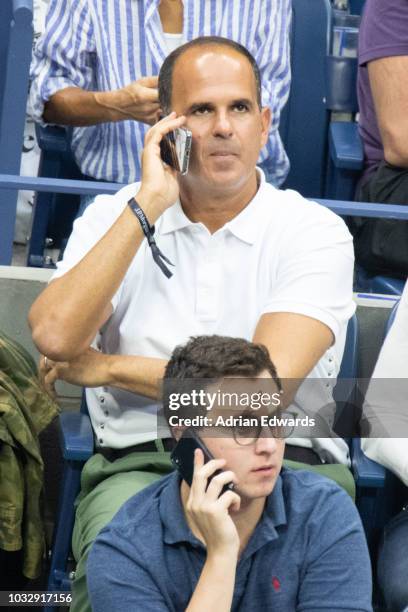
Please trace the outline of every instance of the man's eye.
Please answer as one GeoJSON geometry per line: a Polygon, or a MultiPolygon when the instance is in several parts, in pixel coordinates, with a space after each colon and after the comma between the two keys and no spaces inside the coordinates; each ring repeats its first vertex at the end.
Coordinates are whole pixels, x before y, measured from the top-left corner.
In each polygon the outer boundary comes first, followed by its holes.
{"type": "Polygon", "coordinates": [[[235,110],[241,113],[246,112],[248,109],[247,105],[242,103],[238,103],[240,104],[236,104],[234,107],[235,110]]]}
{"type": "Polygon", "coordinates": [[[197,116],[204,115],[210,112],[210,109],[207,107],[199,107],[201,108],[196,108],[193,113],[195,115],[199,115],[197,116]]]}

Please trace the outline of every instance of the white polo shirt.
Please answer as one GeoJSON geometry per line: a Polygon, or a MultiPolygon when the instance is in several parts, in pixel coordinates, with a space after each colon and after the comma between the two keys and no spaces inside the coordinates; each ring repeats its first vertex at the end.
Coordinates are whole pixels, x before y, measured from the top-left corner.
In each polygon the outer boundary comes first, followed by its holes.
{"type": "MultiPolygon", "coordinates": [[[[154,262],[146,240],[141,245],[112,303],[114,312],[102,331],[99,347],[106,353],[168,358],[175,346],[186,341],[191,335],[216,334],[252,339],[259,319],[265,313],[284,311],[303,314],[323,322],[332,330],[336,341],[311,372],[310,377],[331,378],[332,384],[323,385],[323,404],[330,401],[343,352],[347,322],[355,308],[352,298],[353,254],[352,239],[343,221],[328,209],[305,199],[298,192],[277,190],[265,181],[261,172],[261,184],[255,197],[240,214],[212,235],[202,223],[193,223],[187,218],[178,202],[166,211],[156,223],[156,240],[160,249],[175,265],[172,278],[167,279],[154,262]]],[[[89,412],[99,446],[122,448],[155,439],[157,435],[156,405],[150,399],[115,388],[87,388],[89,412]]],[[[101,195],[86,210],[83,216],[76,221],[62,261],[58,264],[53,279],[62,275],[79,262],[88,251],[106,232],[121,213],[131,197],[137,193],[140,184],[131,184],[113,196],[101,195]]],[[[307,393],[302,397],[302,384],[296,398],[298,405],[307,407],[307,393]]]]}

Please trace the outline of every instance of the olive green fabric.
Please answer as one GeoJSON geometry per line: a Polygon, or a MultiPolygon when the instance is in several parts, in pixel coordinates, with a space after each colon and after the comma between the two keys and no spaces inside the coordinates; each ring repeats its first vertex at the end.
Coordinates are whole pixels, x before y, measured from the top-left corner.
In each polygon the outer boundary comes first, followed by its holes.
{"type": "Polygon", "coordinates": [[[40,574],[42,557],[44,552],[44,534],[41,513],[41,494],[43,483],[43,465],[39,446],[38,435],[58,413],[58,406],[44,391],[38,380],[36,364],[30,355],[17,343],[0,332],[0,548],[7,551],[15,551],[23,549],[23,574],[29,578],[35,578],[40,574]]]}
{"type": "Polygon", "coordinates": [[[291,460],[284,460],[284,466],[294,469],[300,469],[310,471],[321,475],[333,480],[349,494],[353,501],[355,501],[356,490],[355,487],[355,482],[352,474],[350,470],[347,466],[340,464],[309,465],[291,460]]]}
{"type": "Polygon", "coordinates": [[[81,492],[76,502],[77,508],[72,543],[72,548],[77,565],[72,590],[73,600],[70,608],[71,612],[91,612],[91,608],[88,598],[86,579],[86,566],[88,554],[92,544],[98,533],[113,517],[125,501],[144,488],[172,470],[169,452],[134,452],[111,463],[100,454],[96,454],[88,460],[83,469],[81,477],[81,492]]]}
{"type": "MultiPolygon", "coordinates": [[[[113,462],[107,460],[100,454],[96,454],[85,464],[81,478],[81,492],[77,500],[77,509],[72,544],[74,556],[77,562],[75,579],[73,583],[73,600],[70,610],[74,612],[91,612],[86,583],[86,563],[91,546],[98,533],[113,517],[125,501],[148,485],[171,471],[170,452],[140,453],[135,452],[113,462]]],[[[349,493],[353,499],[355,494],[354,481],[349,469],[345,466],[338,464],[312,466],[292,461],[285,460],[284,465],[291,468],[310,470],[333,479],[349,493]]]]}

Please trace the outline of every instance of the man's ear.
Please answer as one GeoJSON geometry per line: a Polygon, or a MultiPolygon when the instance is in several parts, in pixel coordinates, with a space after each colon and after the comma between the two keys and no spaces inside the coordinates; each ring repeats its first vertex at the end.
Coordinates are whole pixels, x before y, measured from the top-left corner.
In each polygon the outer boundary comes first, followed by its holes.
{"type": "Polygon", "coordinates": [[[262,107],[261,112],[261,140],[262,148],[268,142],[270,128],[272,117],[271,109],[268,107],[262,107]]]}
{"type": "Polygon", "coordinates": [[[156,123],[165,117],[165,113],[161,110],[163,109],[158,109],[155,114],[156,118],[156,123]]]}
{"type": "Polygon", "coordinates": [[[176,425],[178,426],[173,426],[170,428],[172,436],[177,442],[181,437],[186,428],[186,426],[176,425]]]}

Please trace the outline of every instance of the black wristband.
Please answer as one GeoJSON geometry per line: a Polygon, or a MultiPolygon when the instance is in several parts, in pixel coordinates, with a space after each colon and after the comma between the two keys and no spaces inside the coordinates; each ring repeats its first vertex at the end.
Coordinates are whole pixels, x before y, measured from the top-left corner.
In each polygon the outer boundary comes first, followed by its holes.
{"type": "Polygon", "coordinates": [[[155,227],[150,225],[148,220],[142,209],[134,197],[127,202],[132,211],[138,219],[142,228],[142,230],[147,240],[152,253],[153,258],[155,262],[160,268],[167,278],[170,278],[173,274],[167,267],[164,262],[164,261],[173,266],[175,265],[161,252],[156,243],[154,237],[155,227]]]}

